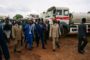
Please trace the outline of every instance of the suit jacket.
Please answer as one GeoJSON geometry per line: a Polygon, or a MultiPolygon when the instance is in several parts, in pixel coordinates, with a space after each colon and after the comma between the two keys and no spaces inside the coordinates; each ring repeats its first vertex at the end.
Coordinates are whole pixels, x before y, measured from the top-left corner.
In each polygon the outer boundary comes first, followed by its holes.
{"type": "Polygon", "coordinates": [[[59,28],[59,25],[57,24],[52,24],[50,28],[50,37],[59,37],[60,33],[59,30],[60,32],[59,28]]]}
{"type": "Polygon", "coordinates": [[[24,31],[26,40],[30,39],[28,38],[33,38],[34,36],[33,32],[33,28],[32,24],[30,25],[31,24],[26,24],[24,28],[24,31]]]}
{"type": "Polygon", "coordinates": [[[12,27],[12,25],[8,23],[9,24],[5,24],[3,27],[3,30],[7,31],[11,31],[12,27]]]}
{"type": "Polygon", "coordinates": [[[23,31],[21,26],[17,25],[16,25],[12,27],[12,37],[16,39],[14,40],[21,40],[23,35],[23,31]]]}
{"type": "Polygon", "coordinates": [[[38,35],[41,36],[44,34],[45,26],[46,25],[42,24],[38,23],[39,24],[35,24],[35,30],[38,35]]]}
{"type": "Polygon", "coordinates": [[[6,36],[3,31],[3,27],[1,23],[0,24],[0,48],[1,52],[0,50],[0,56],[2,51],[3,52],[5,59],[9,59],[10,57],[10,56],[7,44],[6,40],[6,36]]]}

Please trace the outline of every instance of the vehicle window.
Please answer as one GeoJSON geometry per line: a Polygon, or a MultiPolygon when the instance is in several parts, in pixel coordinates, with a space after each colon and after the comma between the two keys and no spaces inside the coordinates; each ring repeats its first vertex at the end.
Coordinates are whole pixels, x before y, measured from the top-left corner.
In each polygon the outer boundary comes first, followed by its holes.
{"type": "Polygon", "coordinates": [[[67,16],[69,15],[69,11],[68,10],[64,10],[64,15],[67,16]]]}
{"type": "Polygon", "coordinates": [[[56,15],[62,15],[62,10],[57,10],[56,13],[56,15]]]}

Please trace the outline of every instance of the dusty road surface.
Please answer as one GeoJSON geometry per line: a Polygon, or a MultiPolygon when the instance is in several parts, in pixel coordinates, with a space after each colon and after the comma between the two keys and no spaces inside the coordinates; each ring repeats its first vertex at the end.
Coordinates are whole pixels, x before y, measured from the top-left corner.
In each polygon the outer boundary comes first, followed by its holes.
{"type": "Polygon", "coordinates": [[[34,47],[32,51],[26,50],[28,49],[23,48],[21,53],[14,54],[11,46],[10,48],[11,60],[90,60],[90,41],[88,44],[86,48],[86,51],[84,55],[83,53],[83,55],[78,53],[77,50],[77,39],[74,37],[70,36],[66,38],[61,38],[60,41],[60,48],[55,50],[57,51],[55,52],[53,52],[52,49],[52,42],[50,41],[48,41],[48,44],[46,46],[47,49],[43,49],[42,50],[41,45],[37,48],[35,45],[34,43],[34,47]]]}

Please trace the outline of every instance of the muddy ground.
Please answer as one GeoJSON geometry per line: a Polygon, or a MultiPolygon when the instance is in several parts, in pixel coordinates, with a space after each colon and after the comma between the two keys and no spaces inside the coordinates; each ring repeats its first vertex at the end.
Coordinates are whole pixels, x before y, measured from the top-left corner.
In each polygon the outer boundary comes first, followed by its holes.
{"type": "MultiPolygon", "coordinates": [[[[49,40],[47,46],[46,44],[46,49],[42,49],[40,44],[39,48],[38,46],[37,48],[34,42],[34,47],[32,51],[30,51],[27,49],[23,48],[21,53],[18,53],[14,54],[13,51],[13,46],[8,48],[10,49],[11,60],[90,60],[90,42],[88,44],[86,48],[85,49],[86,52],[83,54],[79,54],[77,51],[77,38],[72,36],[69,36],[65,38],[61,38],[60,41],[60,48],[58,49],[57,47],[56,52],[53,52],[52,49],[52,42],[53,41],[49,40]]],[[[88,39],[89,41],[90,41],[90,39],[88,39]]]]}

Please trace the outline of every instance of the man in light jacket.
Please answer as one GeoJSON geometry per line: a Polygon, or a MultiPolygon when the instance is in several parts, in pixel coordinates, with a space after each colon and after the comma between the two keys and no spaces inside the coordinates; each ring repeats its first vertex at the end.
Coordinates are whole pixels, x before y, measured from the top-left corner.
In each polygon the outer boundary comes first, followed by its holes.
{"type": "Polygon", "coordinates": [[[53,23],[50,27],[50,37],[52,38],[53,50],[54,51],[55,51],[57,46],[59,48],[60,47],[59,42],[59,38],[60,32],[59,25],[56,20],[53,20],[53,23]]]}

